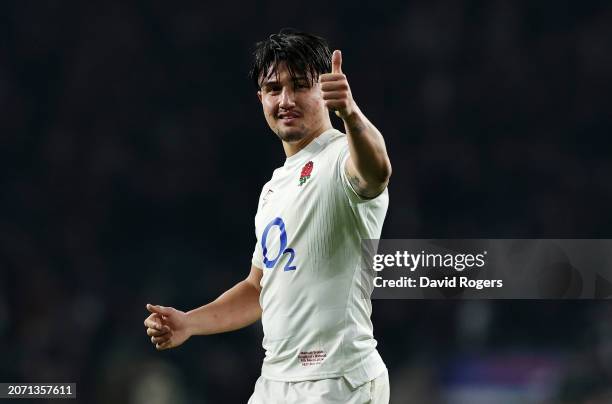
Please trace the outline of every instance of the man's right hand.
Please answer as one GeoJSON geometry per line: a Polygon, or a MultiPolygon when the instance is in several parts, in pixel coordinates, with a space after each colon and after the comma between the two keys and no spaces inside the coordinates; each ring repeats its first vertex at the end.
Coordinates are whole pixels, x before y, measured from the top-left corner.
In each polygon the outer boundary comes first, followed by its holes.
{"type": "Polygon", "coordinates": [[[146,309],[152,314],[144,320],[144,325],[146,328],[147,335],[151,337],[151,341],[158,351],[176,347],[182,344],[191,336],[188,330],[187,323],[187,315],[185,312],[169,307],[147,304],[146,309]]]}

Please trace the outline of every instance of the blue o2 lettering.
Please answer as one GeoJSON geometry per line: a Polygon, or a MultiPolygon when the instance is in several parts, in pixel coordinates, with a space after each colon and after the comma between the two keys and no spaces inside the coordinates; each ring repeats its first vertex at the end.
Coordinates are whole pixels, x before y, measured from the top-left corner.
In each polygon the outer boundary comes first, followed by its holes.
{"type": "Polygon", "coordinates": [[[267,225],[263,233],[261,241],[263,252],[264,263],[267,268],[273,268],[281,257],[285,254],[289,254],[289,259],[284,267],[284,271],[289,271],[296,270],[296,266],[290,266],[295,257],[295,251],[291,248],[287,248],[287,236],[284,223],[281,217],[276,217],[267,225]],[[279,253],[273,260],[267,256],[268,251],[267,248],[267,237],[270,230],[273,226],[278,226],[280,231],[280,244],[279,253]]]}

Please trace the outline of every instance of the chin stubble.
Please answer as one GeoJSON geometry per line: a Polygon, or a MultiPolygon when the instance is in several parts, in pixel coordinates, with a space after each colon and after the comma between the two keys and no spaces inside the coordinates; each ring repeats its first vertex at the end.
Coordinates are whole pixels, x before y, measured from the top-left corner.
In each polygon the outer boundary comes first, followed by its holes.
{"type": "Polygon", "coordinates": [[[296,132],[283,133],[281,130],[277,130],[276,134],[282,141],[289,142],[293,142],[298,141],[304,138],[305,134],[304,128],[300,128],[300,130],[296,132]]]}

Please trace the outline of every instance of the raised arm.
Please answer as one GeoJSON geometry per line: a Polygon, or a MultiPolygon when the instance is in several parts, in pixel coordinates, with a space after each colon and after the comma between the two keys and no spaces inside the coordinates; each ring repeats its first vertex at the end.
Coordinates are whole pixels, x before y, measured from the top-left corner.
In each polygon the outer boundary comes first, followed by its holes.
{"type": "Polygon", "coordinates": [[[382,134],[367,118],[361,111],[354,100],[346,77],[342,72],[341,66],[342,62],[342,56],[340,50],[335,50],[332,56],[332,73],[320,75],[322,95],[327,107],[332,110],[343,120],[348,138],[350,157],[346,162],[345,171],[355,191],[364,198],[373,198],[380,194],[388,184],[392,169],[382,134]]]}
{"type": "Polygon", "coordinates": [[[180,345],[193,335],[208,335],[236,330],[248,326],[261,318],[261,308],[259,302],[260,290],[260,283],[263,273],[260,268],[252,266],[248,277],[227,291],[210,303],[188,312],[184,312],[174,308],[147,304],[147,309],[151,314],[144,323],[152,342],[158,350],[162,350],[176,347],[180,345]]]}

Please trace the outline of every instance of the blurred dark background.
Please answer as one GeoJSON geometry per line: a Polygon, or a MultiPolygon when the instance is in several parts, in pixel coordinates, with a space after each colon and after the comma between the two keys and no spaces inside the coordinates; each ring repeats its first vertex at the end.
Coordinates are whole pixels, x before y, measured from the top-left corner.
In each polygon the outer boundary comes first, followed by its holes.
{"type": "MultiPolygon", "coordinates": [[[[612,161],[610,157],[612,66],[612,5],[604,1],[403,1],[366,3],[347,1],[294,4],[271,2],[148,2],[11,1],[0,5],[0,345],[0,382],[78,382],[79,403],[245,403],[251,393],[263,359],[260,324],[229,334],[194,338],[179,349],[157,353],[144,333],[145,302],[187,310],[208,302],[247,275],[255,239],[253,219],[260,188],[285,159],[280,143],[267,127],[248,75],[253,44],[287,25],[318,34],[343,51],[343,67],[359,106],[384,134],[394,168],[384,237],[609,238],[612,234],[612,161]]],[[[607,301],[558,301],[375,301],[373,318],[380,351],[390,370],[393,403],[612,403],[612,305],[607,301]]]]}

